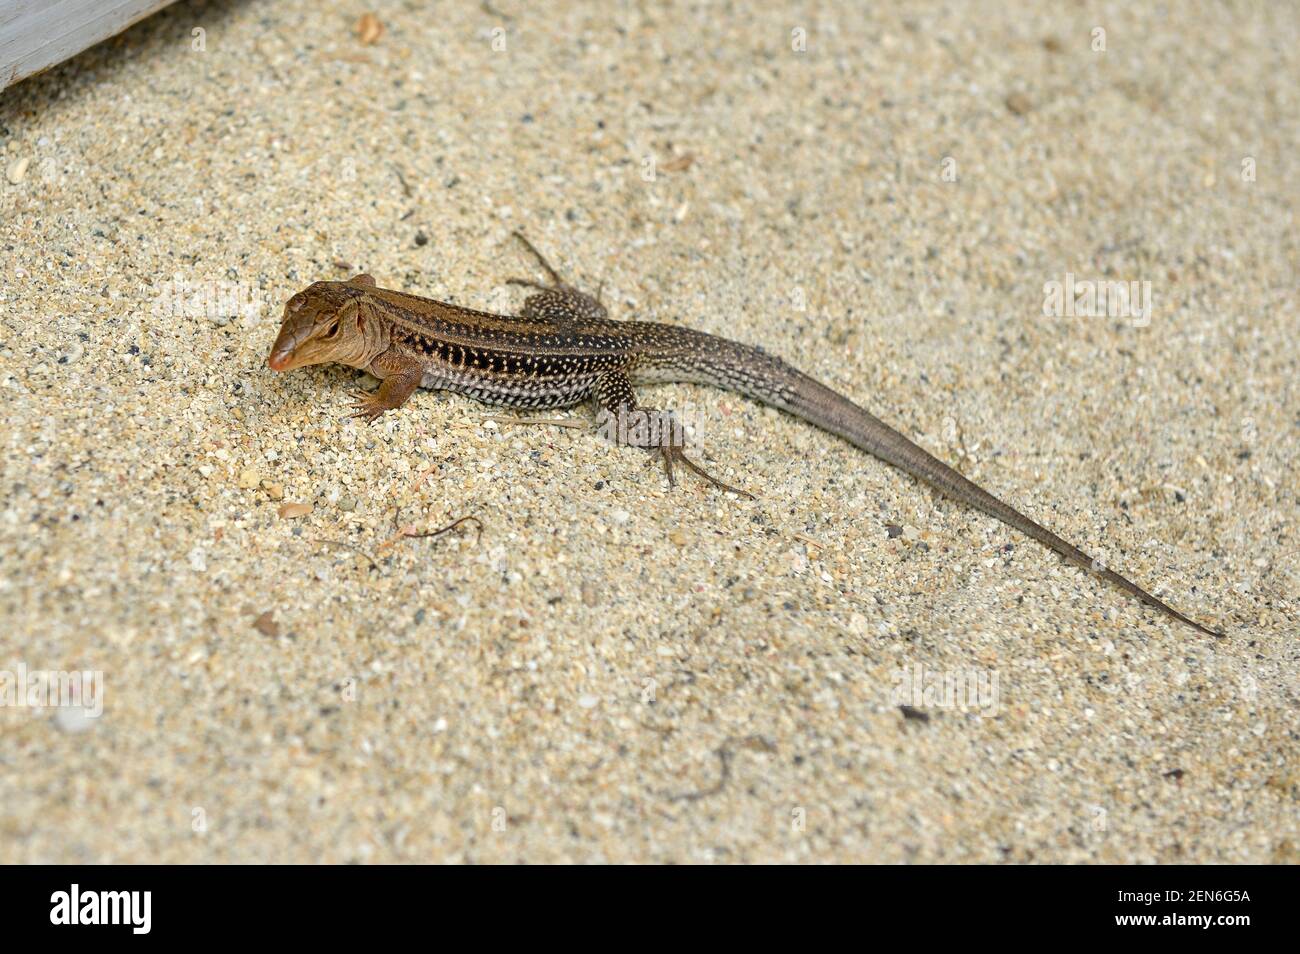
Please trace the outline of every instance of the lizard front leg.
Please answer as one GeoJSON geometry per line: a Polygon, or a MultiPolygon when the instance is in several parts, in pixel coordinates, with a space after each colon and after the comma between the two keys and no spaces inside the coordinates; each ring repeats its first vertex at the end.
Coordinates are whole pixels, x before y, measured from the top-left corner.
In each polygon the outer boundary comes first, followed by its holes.
{"type": "Polygon", "coordinates": [[[637,406],[631,383],[625,371],[608,371],[598,378],[593,386],[592,397],[598,408],[597,421],[604,435],[614,443],[660,451],[663,456],[668,483],[675,485],[674,465],[680,462],[701,477],[721,489],[754,499],[754,495],[718,480],[684,455],[685,432],[675,413],[637,406]]]}
{"type": "Polygon", "coordinates": [[[352,391],[354,413],[348,416],[363,419],[368,423],[373,423],[384,411],[396,409],[406,402],[419,386],[424,374],[423,364],[409,356],[394,354],[389,350],[374,360],[369,367],[370,372],[382,378],[379,388],[372,392],[357,390],[352,391]]]}

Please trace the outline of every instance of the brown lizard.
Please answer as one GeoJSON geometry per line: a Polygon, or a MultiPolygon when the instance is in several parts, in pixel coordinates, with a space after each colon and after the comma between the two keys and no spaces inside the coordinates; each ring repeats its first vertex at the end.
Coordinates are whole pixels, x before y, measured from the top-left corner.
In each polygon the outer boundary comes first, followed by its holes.
{"type": "Polygon", "coordinates": [[[661,382],[692,382],[713,385],[779,408],[842,438],[954,498],[995,517],[1170,616],[1208,635],[1221,635],[1182,614],[1131,581],[1099,563],[1029,517],[996,498],[845,397],[761,349],[691,329],[657,323],[611,320],[601,302],[565,283],[524,236],[516,234],[550,277],[549,285],[513,278],[509,282],[534,288],[518,316],[497,315],[377,287],[374,278],[363,273],[347,281],[318,281],[290,298],[267,364],[276,372],[333,361],[368,371],[383,382],[375,392],[354,392],[355,416],[370,422],[403,405],[418,387],[448,389],[487,403],[525,409],[560,408],[594,400],[601,424],[617,442],[661,452],[670,484],[678,462],[725,490],[746,493],[718,481],[684,455],[685,437],[673,414],[638,406],[633,386],[661,382]]]}

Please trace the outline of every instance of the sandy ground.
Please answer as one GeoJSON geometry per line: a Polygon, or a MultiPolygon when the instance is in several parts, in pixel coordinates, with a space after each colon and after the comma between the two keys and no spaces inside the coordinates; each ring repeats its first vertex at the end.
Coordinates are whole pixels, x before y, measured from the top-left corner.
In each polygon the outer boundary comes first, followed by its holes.
{"type": "Polygon", "coordinates": [[[0,98],[1,689],[52,671],[97,673],[81,707],[34,707],[12,694],[0,712],[0,856],[5,861],[529,861],[1296,862],[1297,850],[1297,164],[1300,27],[1287,4],[1071,4],[1062,12],[1020,12],[1001,2],[903,5],[643,4],[375,4],[382,36],[358,38],[359,6],[264,1],[179,5],[0,98]],[[427,391],[371,429],[344,418],[356,371],[319,367],[276,376],[263,364],[285,299],[311,281],[369,270],[388,286],[504,311],[520,301],[504,278],[535,272],[508,235],[520,227],[618,316],[680,322],[764,345],[860,401],[978,481],[1228,636],[1214,641],[1161,617],[1025,539],[800,422],[733,396],[685,385],[656,389],[653,402],[694,414],[706,462],[761,498],[741,501],[690,481],[671,491],[649,455],[604,444],[589,429],[520,424],[467,400],[427,391]],[[1046,284],[1080,280],[1150,282],[1146,314],[1045,314],[1046,284]],[[469,514],[481,521],[430,540],[399,536],[469,514]]]}

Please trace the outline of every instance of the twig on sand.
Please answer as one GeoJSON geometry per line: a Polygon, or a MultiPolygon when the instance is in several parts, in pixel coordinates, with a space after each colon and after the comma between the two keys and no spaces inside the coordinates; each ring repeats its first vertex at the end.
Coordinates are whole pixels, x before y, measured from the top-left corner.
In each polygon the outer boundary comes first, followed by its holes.
{"type": "Polygon", "coordinates": [[[405,539],[429,539],[438,537],[458,528],[467,523],[472,522],[476,528],[476,543],[480,540],[483,528],[482,522],[476,515],[468,515],[461,517],[442,527],[432,530],[421,532],[416,531],[415,523],[399,526],[401,507],[394,511],[393,521],[395,534],[377,548],[377,552],[388,549],[405,539]]]}
{"type": "Polygon", "coordinates": [[[752,735],[741,738],[728,737],[714,753],[720,764],[718,781],[708,788],[678,793],[663,792],[661,795],[671,801],[696,801],[710,797],[719,793],[725,788],[731,776],[731,762],[735,754],[735,749],[742,747],[754,751],[772,753],[777,750],[773,743],[759,735],[752,735]]]}

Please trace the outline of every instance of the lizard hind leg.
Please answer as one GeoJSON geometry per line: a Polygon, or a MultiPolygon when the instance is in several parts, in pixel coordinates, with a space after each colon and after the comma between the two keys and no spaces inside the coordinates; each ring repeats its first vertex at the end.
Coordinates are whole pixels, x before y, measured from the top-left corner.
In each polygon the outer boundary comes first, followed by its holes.
{"type": "MultiPolygon", "coordinates": [[[[556,289],[546,289],[526,298],[519,317],[529,320],[567,324],[572,324],[582,321],[603,320],[607,319],[607,311],[599,302],[584,293],[568,288],[556,289]]],[[[510,283],[521,283],[518,279],[510,283]]]]}
{"type": "Polygon", "coordinates": [[[585,293],[566,283],[528,239],[516,230],[513,235],[527,248],[550,278],[551,284],[543,284],[530,279],[508,278],[506,283],[536,289],[538,293],[527,296],[519,317],[527,320],[572,323],[585,320],[604,320],[608,318],[607,310],[598,298],[585,293]]]}
{"type": "Polygon", "coordinates": [[[679,463],[716,487],[756,500],[753,494],[717,479],[684,454],[685,431],[674,413],[638,406],[626,371],[608,371],[598,379],[591,394],[599,409],[598,420],[603,436],[614,443],[657,451],[662,456],[669,485],[676,485],[674,466],[679,463]]]}

